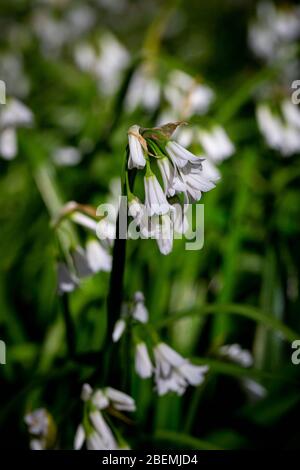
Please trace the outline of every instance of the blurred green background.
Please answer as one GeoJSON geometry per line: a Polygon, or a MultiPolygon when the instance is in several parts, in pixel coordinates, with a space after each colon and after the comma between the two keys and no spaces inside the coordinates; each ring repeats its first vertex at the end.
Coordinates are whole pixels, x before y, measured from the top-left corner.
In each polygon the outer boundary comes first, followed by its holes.
{"type": "MultiPolygon", "coordinates": [[[[202,197],[205,208],[205,243],[201,251],[185,251],[184,240],[176,240],[171,255],[161,256],[154,241],[128,241],[124,294],[129,299],[138,290],[143,290],[152,323],[158,328],[162,338],[182,354],[211,367],[204,386],[190,389],[181,397],[170,395],[157,398],[150,380],[143,381],[134,375],[130,349],[126,353],[126,391],[135,397],[138,408],[132,424],[124,427],[124,433],[132,448],[256,449],[261,448],[299,448],[300,432],[297,426],[300,415],[300,367],[291,363],[292,341],[300,337],[299,296],[300,170],[299,153],[287,158],[268,148],[258,129],[255,118],[255,103],[264,89],[278,86],[290,95],[290,81],[284,89],[281,78],[282,70],[255,57],[248,44],[248,27],[256,12],[256,2],[244,0],[178,1],[52,1],[0,0],[0,78],[6,82],[7,96],[19,99],[32,111],[35,120],[30,127],[17,129],[17,156],[11,162],[0,158],[0,337],[6,344],[6,365],[0,365],[0,413],[1,447],[27,448],[29,439],[23,416],[28,410],[42,406],[47,408],[57,424],[59,448],[72,448],[74,434],[81,415],[80,391],[83,381],[91,380],[95,386],[101,379],[101,361],[75,360],[69,357],[62,301],[56,291],[57,242],[47,205],[48,183],[54,188],[63,203],[72,200],[95,207],[111,198],[111,183],[120,175],[129,126],[136,123],[144,127],[155,126],[167,106],[163,92],[155,105],[131,107],[128,103],[128,91],[136,70],[144,64],[163,90],[171,70],[182,70],[213,89],[216,97],[206,114],[188,117],[188,122],[198,127],[214,120],[224,126],[236,148],[235,154],[218,167],[223,177],[214,190],[202,197]],[[110,72],[106,69],[98,74],[79,64],[80,46],[88,44],[96,50],[112,34],[123,50],[110,72]],[[219,356],[219,345],[237,343],[252,353],[254,364],[249,369],[219,356]],[[55,153],[66,146],[77,149],[78,162],[64,165],[55,153]]],[[[80,353],[100,350],[105,337],[106,309],[109,274],[101,272],[85,281],[68,299],[75,330],[76,349],[80,353]]],[[[122,382],[116,372],[110,383],[122,389],[122,382]]],[[[116,370],[123,353],[121,347],[116,350],[116,370]]],[[[85,233],[75,227],[79,238],[84,239],[85,233]]],[[[117,48],[111,45],[110,60],[117,48]]]]}

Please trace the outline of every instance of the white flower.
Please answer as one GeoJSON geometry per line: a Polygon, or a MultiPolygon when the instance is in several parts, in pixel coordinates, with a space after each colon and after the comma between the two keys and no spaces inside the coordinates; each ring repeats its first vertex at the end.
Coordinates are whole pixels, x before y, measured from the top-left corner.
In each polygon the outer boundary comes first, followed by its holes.
{"type": "Polygon", "coordinates": [[[170,211],[170,206],[162,189],[155,175],[151,173],[150,177],[146,175],[144,178],[145,198],[145,203],[147,214],[151,216],[155,214],[160,215],[165,214],[170,211]]]}
{"type": "Polygon", "coordinates": [[[185,185],[185,191],[188,197],[191,202],[198,201],[201,197],[202,192],[206,192],[211,190],[211,189],[215,188],[215,184],[210,180],[206,178],[202,172],[198,167],[191,164],[187,164],[182,170],[181,168],[180,175],[185,185]]]}
{"type": "Polygon", "coordinates": [[[282,116],[272,111],[269,105],[265,104],[259,104],[256,110],[256,114],[259,128],[267,143],[271,148],[279,151],[283,156],[289,156],[300,151],[299,113],[298,109],[291,108],[292,104],[288,105],[286,100],[281,104],[282,112],[282,116]]]}
{"type": "MultiPolygon", "coordinates": [[[[172,251],[173,245],[174,230],[173,229],[173,221],[170,213],[161,216],[157,224],[156,236],[155,236],[160,252],[164,255],[168,255],[172,251]]],[[[173,211],[173,205],[172,208],[173,211]]]]}
{"type": "Polygon", "coordinates": [[[126,323],[124,319],[122,318],[121,318],[117,320],[114,326],[112,337],[113,342],[118,342],[119,340],[122,336],[124,332],[126,327],[126,323]]]}
{"type": "Polygon", "coordinates": [[[4,129],[2,132],[0,130],[0,154],[3,158],[7,160],[11,160],[15,158],[17,154],[17,134],[15,128],[9,127],[4,129]]]}
{"type": "Polygon", "coordinates": [[[107,252],[97,240],[88,240],[86,247],[86,254],[88,263],[94,273],[101,271],[110,272],[112,265],[112,259],[111,255],[107,252]]]}
{"type": "Polygon", "coordinates": [[[150,75],[145,68],[137,70],[134,74],[130,83],[129,88],[126,95],[125,104],[127,109],[131,112],[135,110],[139,106],[141,106],[148,111],[152,111],[156,109],[159,103],[160,97],[160,86],[159,82],[150,75]]]}
{"type": "Polygon", "coordinates": [[[148,322],[149,314],[144,302],[145,301],[144,296],[142,292],[139,291],[134,294],[134,306],[132,311],[131,314],[134,319],[142,323],[146,323],[148,322]]]}
{"type": "Polygon", "coordinates": [[[146,344],[143,342],[141,342],[136,345],[135,354],[135,370],[138,375],[142,378],[147,378],[151,377],[153,368],[149,355],[146,344]]]}
{"type": "Polygon", "coordinates": [[[3,109],[0,115],[0,128],[11,127],[21,127],[30,126],[33,121],[33,115],[30,109],[17,99],[11,99],[3,109]]]}
{"type": "Polygon", "coordinates": [[[165,96],[173,111],[178,115],[184,118],[187,118],[194,114],[204,114],[208,109],[214,97],[213,91],[207,85],[200,84],[189,75],[180,70],[175,70],[170,73],[168,82],[164,89],[165,96]]]}
{"type": "Polygon", "coordinates": [[[182,168],[189,162],[198,162],[200,158],[194,155],[175,141],[169,141],[166,146],[166,150],[168,154],[176,167],[182,168]]]}
{"type": "Polygon", "coordinates": [[[111,387],[106,387],[103,391],[109,400],[112,406],[116,409],[122,411],[128,411],[132,412],[136,410],[136,407],[134,399],[128,395],[123,392],[122,392],[111,387]]]}
{"type": "Polygon", "coordinates": [[[204,150],[205,154],[211,158],[215,162],[219,162],[231,156],[234,152],[235,148],[224,129],[220,126],[215,125],[210,131],[200,130],[198,134],[199,140],[204,150]]]}
{"type": "Polygon", "coordinates": [[[232,344],[230,345],[225,345],[220,348],[220,354],[225,357],[238,364],[239,364],[244,367],[249,367],[253,365],[253,358],[251,353],[247,350],[243,350],[239,344],[232,344]]]}
{"type": "Polygon", "coordinates": [[[129,152],[128,167],[130,169],[135,168],[142,169],[146,164],[143,147],[141,142],[144,142],[142,137],[139,133],[140,126],[134,125],[129,128],[128,133],[129,152]]]}
{"type": "Polygon", "coordinates": [[[202,175],[207,179],[215,183],[220,180],[221,176],[220,172],[219,171],[215,165],[210,160],[206,159],[205,159],[201,162],[202,168],[202,175]]]}
{"type": "Polygon", "coordinates": [[[204,375],[208,368],[207,366],[196,366],[191,364],[188,360],[184,358],[171,348],[164,343],[160,343],[154,347],[155,367],[155,374],[156,388],[159,395],[163,395],[170,391],[176,392],[178,395],[182,395],[185,391],[188,385],[190,384],[195,386],[201,384],[204,380],[204,375]]]}
{"type": "Polygon", "coordinates": [[[14,99],[10,99],[6,105],[0,109],[0,154],[5,160],[10,160],[16,157],[17,153],[17,141],[16,128],[30,126],[33,121],[33,115],[31,111],[22,103],[18,100],[14,99]]]}

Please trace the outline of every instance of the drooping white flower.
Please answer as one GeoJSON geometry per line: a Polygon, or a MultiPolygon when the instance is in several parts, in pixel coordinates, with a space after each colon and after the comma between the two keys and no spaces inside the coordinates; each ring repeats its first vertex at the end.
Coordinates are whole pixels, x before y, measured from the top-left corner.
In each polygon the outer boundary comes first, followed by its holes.
{"type": "Polygon", "coordinates": [[[170,206],[162,189],[159,182],[154,174],[144,176],[145,200],[145,204],[148,216],[151,216],[155,214],[158,215],[162,215],[168,213],[170,210],[170,206]]]}
{"type": "Polygon", "coordinates": [[[199,140],[204,150],[205,154],[209,157],[215,162],[219,162],[231,156],[234,152],[235,148],[224,129],[220,126],[216,125],[210,131],[206,130],[199,130],[198,135],[199,140]]]}
{"type": "MultiPolygon", "coordinates": [[[[162,215],[158,220],[157,225],[155,237],[160,251],[164,255],[168,255],[172,251],[173,245],[174,229],[173,224],[173,220],[172,216],[170,211],[170,213],[162,215]]],[[[173,205],[172,210],[173,212],[173,205]]]]}
{"type": "Polygon", "coordinates": [[[150,112],[155,110],[159,104],[160,94],[160,85],[158,81],[151,75],[145,67],[136,70],[131,80],[126,96],[125,101],[126,109],[132,112],[139,106],[150,112]]]}
{"type": "Polygon", "coordinates": [[[201,158],[196,156],[183,147],[178,143],[174,141],[169,141],[166,146],[166,150],[169,156],[173,162],[177,167],[182,168],[189,162],[198,162],[201,158]]]}
{"type": "Polygon", "coordinates": [[[190,202],[194,202],[200,200],[202,192],[206,192],[211,190],[211,189],[215,188],[215,184],[204,176],[204,173],[192,164],[188,163],[186,166],[181,169],[180,174],[181,178],[185,185],[185,192],[190,202]]]}
{"type": "Polygon", "coordinates": [[[17,153],[17,134],[15,128],[11,127],[7,127],[9,128],[6,128],[2,131],[0,131],[0,155],[6,160],[10,160],[14,159],[17,153]]]}
{"type": "Polygon", "coordinates": [[[135,352],[135,370],[138,375],[143,379],[151,377],[153,369],[152,363],[151,362],[146,344],[144,342],[140,342],[136,345],[135,352]]]}
{"type": "Polygon", "coordinates": [[[253,358],[251,353],[247,350],[242,349],[240,345],[235,343],[230,345],[225,345],[220,348],[220,354],[224,357],[244,367],[249,367],[253,365],[253,358]]]}
{"type": "Polygon", "coordinates": [[[134,305],[131,314],[134,319],[142,323],[147,323],[149,318],[149,314],[144,302],[146,301],[142,292],[139,291],[134,293],[134,305]]]}
{"type": "Polygon", "coordinates": [[[94,273],[101,271],[110,272],[112,265],[112,258],[111,256],[100,243],[99,241],[95,240],[88,240],[86,247],[86,254],[88,263],[94,273]]]}
{"type": "Polygon", "coordinates": [[[155,367],[155,374],[156,388],[159,395],[163,395],[170,391],[176,392],[178,395],[182,395],[185,391],[188,385],[200,385],[204,380],[204,376],[208,369],[208,366],[196,366],[192,364],[167,345],[164,343],[160,343],[154,347],[155,367]]]}
{"type": "Polygon", "coordinates": [[[132,412],[136,410],[136,407],[134,399],[125,393],[115,389],[111,387],[106,387],[103,391],[109,400],[110,404],[116,409],[122,411],[128,411],[132,412]]]}
{"type": "Polygon", "coordinates": [[[117,320],[114,326],[112,337],[113,342],[118,342],[122,336],[124,332],[126,327],[126,323],[124,319],[122,318],[121,318],[117,320]]]}
{"type": "Polygon", "coordinates": [[[146,164],[146,160],[144,155],[143,144],[142,146],[143,139],[139,132],[140,127],[138,125],[134,125],[129,128],[128,133],[129,152],[128,167],[130,169],[135,168],[142,169],[146,164]]]}

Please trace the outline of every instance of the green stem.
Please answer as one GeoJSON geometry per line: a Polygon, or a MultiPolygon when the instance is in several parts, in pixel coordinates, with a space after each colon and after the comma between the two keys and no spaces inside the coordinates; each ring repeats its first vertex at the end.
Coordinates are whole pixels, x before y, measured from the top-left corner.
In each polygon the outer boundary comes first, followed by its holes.
{"type": "Polygon", "coordinates": [[[206,305],[197,307],[197,308],[184,311],[171,315],[169,317],[159,321],[153,325],[157,328],[167,327],[182,318],[195,315],[198,316],[213,314],[222,315],[238,315],[255,321],[264,324],[270,328],[279,331],[289,342],[299,338],[299,334],[285,325],[272,315],[266,314],[254,307],[235,304],[228,304],[224,305],[218,304],[206,305]]]}

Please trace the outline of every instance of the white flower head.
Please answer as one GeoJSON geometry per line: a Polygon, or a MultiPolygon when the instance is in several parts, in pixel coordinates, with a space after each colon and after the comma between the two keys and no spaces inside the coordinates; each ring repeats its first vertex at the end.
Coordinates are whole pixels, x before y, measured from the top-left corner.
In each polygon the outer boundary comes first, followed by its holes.
{"type": "Polygon", "coordinates": [[[183,394],[189,384],[194,386],[199,385],[203,382],[208,368],[207,366],[196,366],[192,364],[167,345],[164,343],[160,343],[154,347],[155,367],[155,374],[156,388],[159,395],[163,395],[171,391],[175,392],[179,395],[183,394]]]}
{"type": "Polygon", "coordinates": [[[144,342],[140,342],[136,345],[135,354],[135,370],[138,375],[143,379],[148,378],[152,376],[153,367],[151,362],[146,344],[144,342]]]}
{"type": "Polygon", "coordinates": [[[144,140],[139,131],[140,127],[138,125],[134,125],[129,128],[128,133],[129,152],[128,167],[130,169],[135,168],[142,169],[146,164],[146,160],[144,154],[144,150],[146,150],[145,146],[146,144],[144,140]]]}

